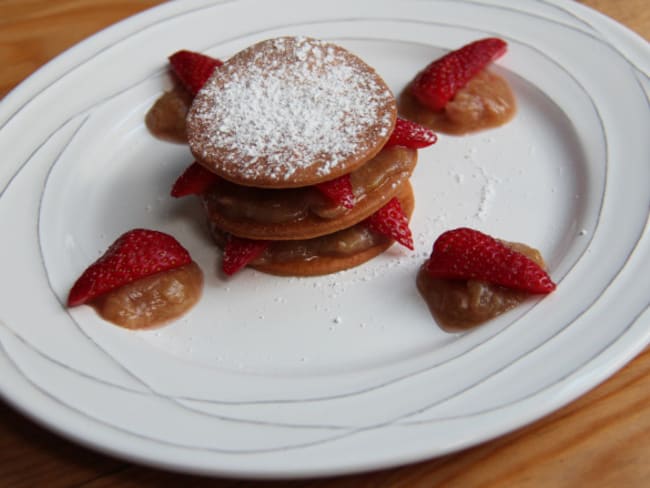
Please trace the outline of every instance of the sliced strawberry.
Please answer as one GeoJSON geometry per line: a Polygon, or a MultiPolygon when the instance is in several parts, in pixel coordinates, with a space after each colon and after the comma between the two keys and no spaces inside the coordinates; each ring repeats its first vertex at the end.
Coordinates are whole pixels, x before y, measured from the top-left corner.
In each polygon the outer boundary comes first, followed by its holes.
{"type": "Polygon", "coordinates": [[[411,91],[421,104],[434,110],[442,110],[445,106],[455,95],[461,89],[475,76],[491,62],[505,53],[507,48],[506,42],[497,38],[487,38],[473,42],[434,61],[416,76],[411,85],[411,91]]]}
{"type": "Polygon", "coordinates": [[[222,265],[222,270],[228,275],[232,275],[244,267],[263,253],[270,243],[269,241],[245,239],[233,235],[229,235],[226,240],[223,252],[222,265]]]}
{"type": "Polygon", "coordinates": [[[409,221],[407,216],[403,211],[399,200],[394,196],[387,204],[372,215],[366,221],[368,227],[373,231],[395,240],[409,249],[414,250],[413,240],[411,231],[409,227],[409,221]]]}
{"type": "Polygon", "coordinates": [[[315,185],[317,189],[333,202],[348,209],[353,208],[356,200],[352,187],[349,175],[343,175],[341,177],[315,185]]]}
{"type": "Polygon", "coordinates": [[[199,164],[200,163],[195,162],[188,166],[178,178],[172,186],[171,195],[176,198],[191,195],[198,195],[207,191],[218,181],[219,177],[199,164]]]}
{"type": "Polygon", "coordinates": [[[533,293],[548,293],[554,290],[556,286],[546,272],[536,263],[523,254],[511,249],[491,236],[469,228],[460,228],[443,233],[434,244],[431,256],[425,264],[426,271],[435,278],[458,279],[475,279],[510,288],[517,289],[533,293]]]}
{"type": "Polygon", "coordinates": [[[412,121],[398,117],[396,121],[395,127],[385,147],[396,146],[394,145],[404,146],[413,149],[420,149],[434,144],[437,140],[437,136],[432,130],[412,121]]]}
{"type": "Polygon", "coordinates": [[[70,307],[80,305],[106,292],[144,277],[188,264],[192,261],[188,252],[170,235],[156,231],[144,229],[135,229],[125,233],[117,239],[99,259],[89,266],[75,283],[69,294],[67,303],[70,307]]]}
{"type": "Polygon", "coordinates": [[[173,71],[186,89],[195,96],[212,74],[215,68],[223,64],[221,60],[196,52],[185,50],[181,50],[171,55],[169,58],[173,71]]]}

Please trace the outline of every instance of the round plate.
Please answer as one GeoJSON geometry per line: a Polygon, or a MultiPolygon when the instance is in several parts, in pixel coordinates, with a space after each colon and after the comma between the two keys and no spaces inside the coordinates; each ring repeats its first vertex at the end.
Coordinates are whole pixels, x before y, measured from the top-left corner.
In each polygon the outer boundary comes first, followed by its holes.
{"type": "Polygon", "coordinates": [[[169,3],[117,24],[68,51],[22,83],[0,105],[0,224],[5,241],[0,282],[0,391],[8,401],[52,429],[88,445],[131,460],[190,472],[236,476],[293,477],[348,473],[421,460],[482,442],[528,423],[564,405],[617,370],[648,343],[650,165],[649,50],[645,42],[604,17],[571,2],[529,0],[508,8],[497,1],[339,1],[322,3],[189,0],[169,3]],[[256,41],[282,35],[303,35],[335,41],[374,66],[397,95],[420,68],[446,51],[487,35],[505,38],[510,50],[493,68],[510,81],[518,99],[518,114],[507,126],[462,137],[441,135],[437,144],[421,151],[412,181],[417,204],[412,223],[416,252],[397,247],[354,270],[316,278],[280,278],[246,270],[229,279],[218,274],[219,254],[207,235],[196,200],[169,198],[169,186],[192,159],[188,148],[152,138],[142,120],[156,97],[171,84],[165,58],[176,50],[192,48],[223,59],[256,41]],[[441,231],[465,225],[508,240],[526,242],[542,251],[558,289],[546,298],[533,300],[474,330],[455,335],[440,330],[414,286],[416,273],[441,231]],[[176,236],[205,271],[206,287],[200,303],[180,320],[157,330],[130,332],[101,321],[90,307],[64,308],[65,297],[75,279],[121,232],[136,227],[156,228],[176,236]]]}

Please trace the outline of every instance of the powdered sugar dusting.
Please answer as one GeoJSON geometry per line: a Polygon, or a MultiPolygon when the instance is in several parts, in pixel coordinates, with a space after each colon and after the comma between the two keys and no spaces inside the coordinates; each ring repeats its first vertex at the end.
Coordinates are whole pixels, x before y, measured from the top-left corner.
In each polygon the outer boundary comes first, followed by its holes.
{"type": "Polygon", "coordinates": [[[191,148],[197,157],[214,165],[216,171],[237,172],[238,177],[253,182],[258,180],[282,182],[301,178],[302,174],[321,179],[333,173],[339,174],[350,160],[372,150],[389,135],[394,119],[394,96],[376,73],[359,59],[334,44],[307,38],[280,38],[262,42],[233,57],[219,69],[197,96],[188,120],[191,148]]]}

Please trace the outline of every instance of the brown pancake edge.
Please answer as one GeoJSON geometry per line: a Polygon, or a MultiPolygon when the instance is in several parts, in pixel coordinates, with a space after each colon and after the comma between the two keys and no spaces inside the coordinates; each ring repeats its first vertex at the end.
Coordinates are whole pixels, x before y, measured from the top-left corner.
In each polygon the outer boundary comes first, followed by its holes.
{"type": "MultiPolygon", "coordinates": [[[[394,240],[387,240],[358,253],[348,256],[340,257],[326,256],[314,258],[308,261],[260,264],[259,265],[251,264],[249,267],[268,274],[283,276],[290,276],[301,277],[325,275],[352,268],[360,265],[381,254],[394,244],[394,240]]],[[[410,220],[415,204],[414,195],[410,183],[406,182],[401,188],[397,197],[400,201],[403,210],[410,220]]]]}
{"type": "MultiPolygon", "coordinates": [[[[392,198],[400,193],[402,187],[408,183],[406,178],[402,184],[395,186],[388,184],[381,193],[377,193],[362,200],[349,211],[336,219],[324,219],[316,215],[311,214],[299,221],[271,224],[231,219],[219,213],[210,202],[209,196],[201,196],[201,202],[210,222],[222,230],[243,238],[263,240],[297,240],[308,239],[330,234],[349,227],[365,219],[377,211],[392,198]]],[[[408,150],[412,163],[409,178],[416,165],[418,155],[416,150],[408,150]]]]}

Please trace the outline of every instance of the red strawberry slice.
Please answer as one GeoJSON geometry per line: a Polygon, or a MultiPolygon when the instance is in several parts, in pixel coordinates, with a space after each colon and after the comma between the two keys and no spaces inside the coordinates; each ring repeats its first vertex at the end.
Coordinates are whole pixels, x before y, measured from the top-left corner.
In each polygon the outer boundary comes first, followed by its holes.
{"type": "Polygon", "coordinates": [[[223,64],[221,60],[196,52],[185,50],[181,50],[171,55],[169,58],[173,71],[177,76],[183,85],[194,97],[198,92],[213,73],[215,68],[223,64]]]}
{"type": "Polygon", "coordinates": [[[395,127],[389,139],[386,144],[386,147],[398,145],[407,147],[413,149],[420,149],[434,144],[437,140],[437,136],[432,130],[421,125],[415,122],[398,117],[396,121],[395,127]]]}
{"type": "Polygon", "coordinates": [[[70,307],[83,304],[104,293],[144,277],[191,263],[191,258],[188,252],[171,236],[161,232],[145,229],[135,229],[125,233],[116,240],[101,257],[86,269],[73,286],[69,294],[67,303],[70,307]]]}
{"type": "Polygon", "coordinates": [[[219,177],[206,169],[198,163],[194,162],[180,175],[173,185],[171,191],[171,196],[178,198],[185,196],[202,194],[208,190],[218,181],[219,177]]]}
{"type": "Polygon", "coordinates": [[[554,290],[556,286],[548,275],[540,266],[523,254],[513,250],[492,237],[475,230],[467,228],[460,228],[443,233],[434,244],[431,256],[425,264],[425,269],[432,277],[451,279],[475,279],[510,288],[517,289],[533,293],[548,293],[554,290]]]}
{"type": "Polygon", "coordinates": [[[409,225],[408,218],[404,212],[398,199],[394,196],[387,204],[372,215],[366,221],[368,227],[373,231],[393,239],[411,250],[414,249],[412,234],[409,225]]]}
{"type": "Polygon", "coordinates": [[[343,175],[341,177],[315,185],[317,189],[333,202],[344,207],[349,209],[354,207],[356,198],[353,191],[349,175],[343,175]]]}
{"type": "Polygon", "coordinates": [[[222,265],[222,270],[228,275],[232,275],[244,267],[259,256],[269,246],[270,242],[261,240],[254,240],[237,237],[233,235],[229,235],[226,240],[223,252],[222,265]]]}
{"type": "Polygon", "coordinates": [[[507,48],[506,42],[497,38],[486,38],[469,44],[434,61],[416,76],[411,85],[411,92],[418,99],[420,103],[434,110],[442,110],[445,106],[455,95],[461,89],[475,76],[491,62],[505,53],[507,48]]]}

